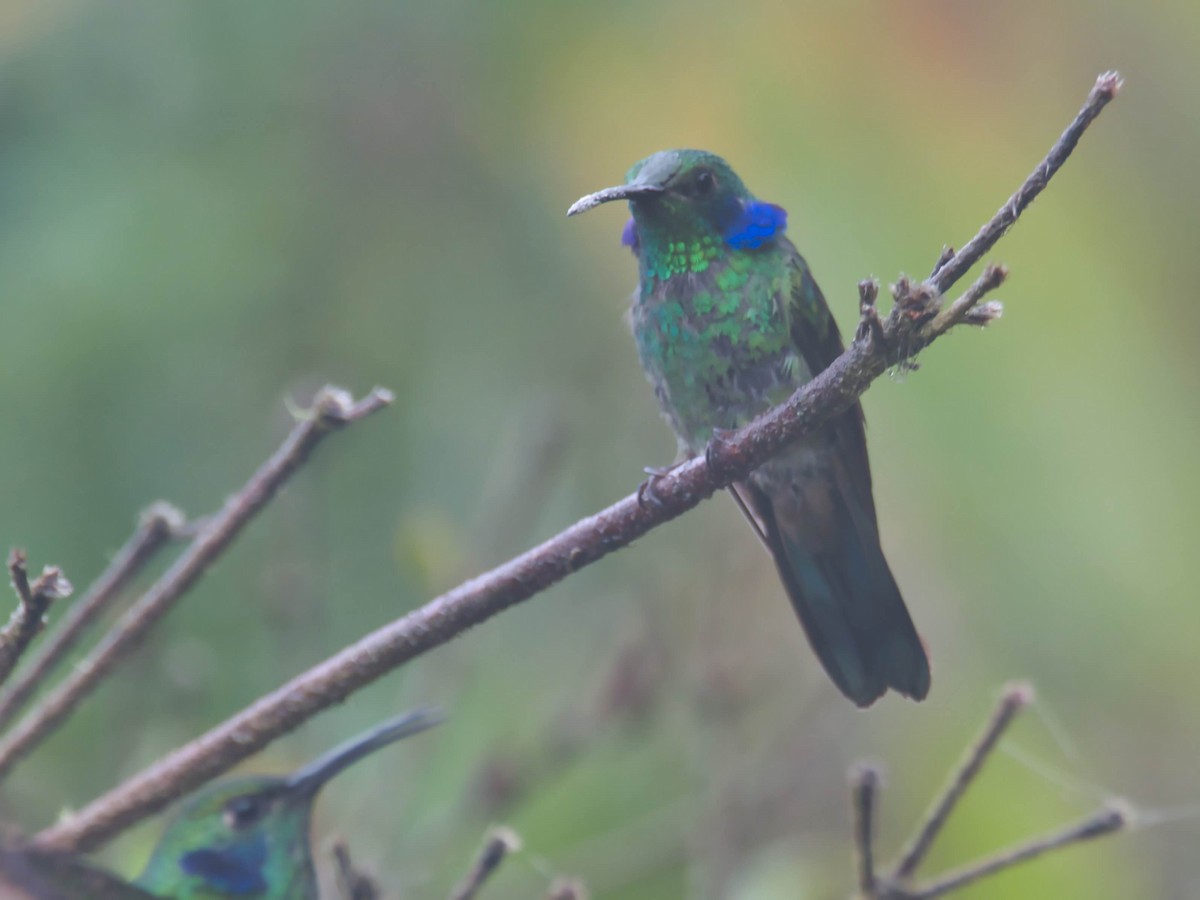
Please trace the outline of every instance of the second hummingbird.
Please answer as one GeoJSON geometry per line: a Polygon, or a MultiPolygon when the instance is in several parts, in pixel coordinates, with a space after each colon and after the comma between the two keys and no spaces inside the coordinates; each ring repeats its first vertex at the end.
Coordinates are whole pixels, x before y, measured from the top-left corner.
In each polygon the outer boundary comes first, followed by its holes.
{"type": "Polygon", "coordinates": [[[317,886],[310,846],[309,830],[313,803],[319,790],[333,777],[374,751],[440,723],[441,717],[430,710],[418,710],[392,720],[336,748],[287,777],[262,776],[222,781],[198,791],[185,802],[165,831],[136,885],[158,897],[174,900],[216,900],[251,897],[263,900],[317,900],[317,886]]]}

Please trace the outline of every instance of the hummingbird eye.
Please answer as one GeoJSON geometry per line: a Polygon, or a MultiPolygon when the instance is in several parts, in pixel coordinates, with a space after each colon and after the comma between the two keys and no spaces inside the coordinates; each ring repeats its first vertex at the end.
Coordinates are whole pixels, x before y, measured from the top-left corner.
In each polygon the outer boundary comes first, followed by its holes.
{"type": "Polygon", "coordinates": [[[241,830],[252,825],[260,819],[267,808],[267,804],[262,797],[251,795],[244,795],[232,799],[226,805],[223,812],[223,818],[227,827],[233,830],[241,830]]]}
{"type": "Polygon", "coordinates": [[[712,172],[706,169],[701,169],[694,178],[692,187],[694,195],[703,196],[710,194],[716,187],[716,179],[712,172]]]}

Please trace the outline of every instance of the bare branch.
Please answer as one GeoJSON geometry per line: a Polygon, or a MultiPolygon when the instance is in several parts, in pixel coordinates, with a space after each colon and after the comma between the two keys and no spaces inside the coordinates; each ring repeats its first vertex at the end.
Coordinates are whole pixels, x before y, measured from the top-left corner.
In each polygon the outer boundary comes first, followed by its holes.
{"type": "Polygon", "coordinates": [[[851,776],[852,806],[854,817],[854,838],[858,858],[859,888],[863,895],[870,898],[877,889],[877,880],[875,872],[873,847],[874,833],[874,818],[880,780],[878,769],[865,765],[858,768],[851,776]]]}
{"type": "Polygon", "coordinates": [[[1003,851],[921,885],[912,885],[912,875],[931,847],[958,801],[973,782],[1020,710],[1033,701],[1033,691],[1027,683],[1016,683],[1007,687],[981,735],[973,744],[945,790],[933,805],[908,848],[890,871],[881,876],[873,872],[871,821],[879,779],[869,766],[852,773],[852,796],[856,814],[854,834],[859,853],[859,896],[864,900],[931,900],[1045,853],[1121,830],[1133,821],[1134,815],[1122,804],[1112,803],[1081,823],[1003,851]]]}
{"type": "Polygon", "coordinates": [[[978,262],[1013,225],[1021,214],[1046,186],[1074,150],[1081,136],[1110,101],[1116,97],[1124,83],[1117,72],[1106,72],[1099,76],[1082,108],[1045,158],[1006,203],[980,231],[956,254],[936,269],[928,281],[940,293],[944,293],[978,262]]]}
{"type": "Polygon", "coordinates": [[[184,521],[183,514],[167,503],[156,503],[143,512],[137,529],[104,571],[73,606],[20,676],[0,695],[0,729],[9,723],[59,662],[72,650],[87,627],[101,614],[159,550],[182,529],[184,521]]]}
{"type": "Polygon", "coordinates": [[[7,679],[30,644],[44,626],[46,612],[53,601],[70,595],[73,589],[70,583],[57,567],[47,566],[39,577],[30,583],[26,569],[27,559],[23,550],[12,549],[8,558],[8,567],[12,584],[18,596],[19,603],[6,625],[0,632],[0,684],[7,679]]]}
{"type": "Polygon", "coordinates": [[[943,334],[951,327],[964,321],[968,313],[973,310],[984,296],[997,288],[1007,279],[1008,269],[1001,265],[989,265],[975,283],[960,297],[949,306],[941,310],[933,319],[929,327],[930,334],[935,336],[943,334]]]}
{"type": "Polygon", "coordinates": [[[1079,823],[1063,830],[1034,840],[1026,844],[1001,852],[990,858],[946,875],[926,885],[902,895],[905,900],[932,900],[1016,865],[1033,859],[1046,853],[1122,830],[1130,824],[1129,812],[1117,806],[1110,806],[1079,823]]]}
{"type": "Polygon", "coordinates": [[[957,803],[975,778],[1018,712],[1033,700],[1033,690],[1028,684],[1014,684],[1005,689],[997,706],[983,732],[972,746],[942,794],[935,802],[908,849],[904,852],[892,876],[896,881],[910,878],[926,855],[957,803]]]}
{"type": "Polygon", "coordinates": [[[449,900],[473,900],[484,883],[496,871],[507,855],[520,849],[521,843],[519,836],[508,827],[498,826],[489,830],[484,843],[470,870],[463,879],[451,892],[449,900]]]}
{"type": "Polygon", "coordinates": [[[279,448],[237,493],[228,499],[221,511],[208,519],[180,557],[121,618],[93,651],[0,742],[0,780],[41,741],[59,726],[107,675],[137,647],[149,631],[199,579],[241,531],[309,457],[324,438],[344,426],[380,410],[391,401],[391,394],[378,388],[357,404],[347,392],[328,386],[317,393],[312,410],[297,423],[279,448]]]}
{"type": "MultiPolygon", "coordinates": [[[[459,586],[361,639],[135,776],[36,837],[39,844],[48,848],[78,850],[95,846],[254,753],[274,739],[395,668],[538,593],[689,510],[720,489],[744,477],[785,446],[809,434],[852,405],[874,379],[938,337],[929,327],[939,310],[940,298],[998,238],[1063,162],[1082,132],[1117,91],[1117,76],[1102,76],[1079,116],[1017,193],[983,230],[928,281],[900,293],[876,340],[855,340],[845,352],[783,404],[763,414],[746,427],[712,443],[708,452],[655,478],[655,503],[641,503],[636,493],[570,527],[535,548],[459,586]]],[[[11,763],[12,747],[0,743],[0,771],[11,763]]]]}

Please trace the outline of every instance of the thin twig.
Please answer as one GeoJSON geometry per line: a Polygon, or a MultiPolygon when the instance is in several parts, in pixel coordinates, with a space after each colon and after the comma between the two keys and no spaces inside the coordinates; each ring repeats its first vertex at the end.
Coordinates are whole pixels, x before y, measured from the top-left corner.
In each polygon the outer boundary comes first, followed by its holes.
{"type": "Polygon", "coordinates": [[[1027,684],[1017,683],[1007,687],[982,734],[971,746],[966,757],[954,774],[948,786],[932,807],[909,848],[889,873],[877,875],[871,866],[871,816],[875,806],[878,780],[874,770],[864,766],[852,775],[852,793],[855,812],[855,841],[859,854],[859,896],[865,900],[931,900],[1045,853],[1120,830],[1132,823],[1135,815],[1123,804],[1114,802],[1081,823],[1003,851],[919,885],[912,884],[912,875],[930,848],[957,802],[976,777],[1019,711],[1032,701],[1033,691],[1027,684]]]}
{"type": "Polygon", "coordinates": [[[1009,200],[973,238],[930,277],[929,281],[939,293],[944,293],[966,273],[1012,226],[1020,215],[1038,195],[1071,154],[1083,133],[1121,89],[1123,82],[1119,74],[1111,71],[1099,76],[1084,105],[1045,158],[1009,200]]]}
{"type": "Polygon", "coordinates": [[[979,327],[985,327],[1001,317],[1003,310],[1003,304],[997,300],[981,303],[968,310],[963,314],[962,323],[968,325],[979,327]]]}
{"type": "Polygon", "coordinates": [[[906,900],[930,900],[1016,865],[1033,859],[1045,853],[1106,835],[1123,829],[1129,825],[1130,817],[1127,811],[1117,806],[1109,806],[1076,825],[999,853],[994,856],[945,875],[932,882],[900,894],[906,900]]]}
{"type": "MultiPolygon", "coordinates": [[[[915,292],[926,311],[894,306],[878,341],[856,341],[827,368],[780,405],[712,445],[711,450],[655,479],[655,503],[640,503],[636,493],[571,526],[539,546],[455,588],[343,650],[268,695],[37,836],[40,846],[77,850],[95,847],[130,825],[229,768],[304,721],[390,671],[543,590],[688,511],[720,489],[743,477],[785,446],[809,434],[852,405],[876,377],[937,336],[928,335],[928,324],[936,313],[939,297],[986,252],[1025,204],[1009,202],[980,234],[951,260],[923,290],[915,292]]],[[[1106,74],[1099,80],[1080,115],[1014,197],[1030,195],[1030,185],[1044,185],[1091,122],[1116,91],[1120,79],[1106,74]]]]}
{"type": "Polygon", "coordinates": [[[74,647],[85,630],[110,604],[160,549],[180,531],[184,523],[184,516],[170,504],[160,502],[154,504],[142,513],[137,529],[115,556],[108,566],[70,610],[20,675],[0,697],[0,728],[6,727],[50,673],[74,647]]]}
{"type": "Polygon", "coordinates": [[[854,817],[854,839],[858,860],[859,890],[865,898],[873,896],[877,888],[877,880],[875,872],[873,847],[874,833],[874,815],[877,802],[880,779],[878,769],[864,764],[852,774],[852,809],[854,817]]]}
{"type": "Polygon", "coordinates": [[[986,294],[999,287],[1006,280],[1008,273],[1007,267],[1000,265],[989,265],[982,274],[967,291],[950,305],[939,311],[930,324],[929,330],[932,335],[941,335],[951,327],[963,321],[969,312],[976,307],[979,302],[986,294]]]}
{"type": "Polygon", "coordinates": [[[19,603],[5,626],[0,632],[0,683],[4,682],[11,674],[17,663],[44,625],[46,612],[53,601],[70,595],[74,589],[58,567],[46,566],[41,575],[31,583],[28,578],[26,556],[23,550],[12,549],[8,558],[8,568],[12,584],[17,594],[19,603]]]}
{"type": "Polygon", "coordinates": [[[148,632],[199,579],[254,516],[261,510],[327,435],[386,406],[391,400],[391,394],[378,388],[357,404],[348,393],[328,386],[317,393],[312,411],[297,423],[279,448],[235,495],[229,498],[220,512],[210,518],[185,551],[116,624],[89,655],[0,741],[0,778],[55,729],[100,682],[137,647],[148,632]]]}
{"type": "Polygon", "coordinates": [[[909,847],[902,855],[889,879],[893,881],[902,881],[910,878],[925,857],[955,806],[1020,710],[1030,703],[1034,694],[1028,684],[1016,684],[1007,687],[983,732],[972,746],[940,797],[934,803],[909,847]]]}
{"type": "Polygon", "coordinates": [[[507,855],[520,849],[521,843],[519,836],[508,827],[498,826],[489,830],[484,843],[471,868],[460,883],[451,891],[450,900],[473,900],[484,883],[496,871],[507,855]]]}

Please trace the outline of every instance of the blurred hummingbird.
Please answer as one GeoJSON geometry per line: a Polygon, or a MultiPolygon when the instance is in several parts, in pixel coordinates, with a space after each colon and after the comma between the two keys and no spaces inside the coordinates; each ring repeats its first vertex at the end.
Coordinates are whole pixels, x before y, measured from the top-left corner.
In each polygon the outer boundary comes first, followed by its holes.
{"type": "Polygon", "coordinates": [[[176,900],[216,900],[220,898],[258,898],[262,900],[316,900],[318,895],[309,837],[311,814],[315,797],[324,784],[357,761],[380,748],[440,723],[440,715],[430,710],[418,710],[386,722],[332,750],[285,778],[261,776],[223,781],[201,789],[188,799],[167,827],[136,885],[156,896],[176,900]]]}
{"type": "MultiPolygon", "coordinates": [[[[844,350],[838,329],[806,262],[785,234],[787,215],[782,207],[757,200],[723,159],[706,151],[686,149],[657,152],[632,166],[624,184],[586,195],[570,207],[571,216],[613,200],[627,200],[632,214],[621,240],[638,257],[639,285],[632,298],[631,321],[640,361],[686,458],[702,452],[716,433],[741,427],[825,369],[844,350]]],[[[926,654],[880,547],[861,405],[856,404],[825,427],[788,448],[731,487],[731,493],[773,557],[785,589],[818,658],[837,687],[858,706],[868,706],[890,687],[918,701],[927,695],[931,678],[926,654]]]]}

